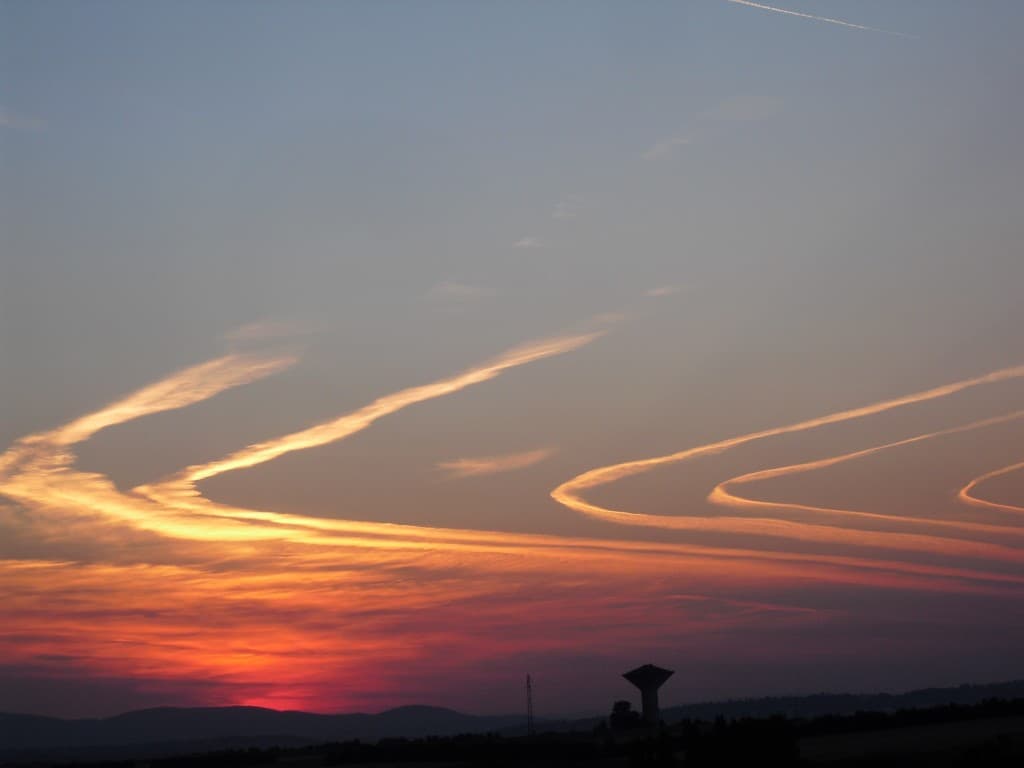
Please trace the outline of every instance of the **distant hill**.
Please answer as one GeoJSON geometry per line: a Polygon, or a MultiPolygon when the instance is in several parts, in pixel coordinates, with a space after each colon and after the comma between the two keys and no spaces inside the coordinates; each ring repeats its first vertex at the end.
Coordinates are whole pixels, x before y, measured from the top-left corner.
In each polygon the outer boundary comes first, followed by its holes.
{"type": "Polygon", "coordinates": [[[349,714],[327,715],[249,707],[197,708],[158,708],[135,711],[109,718],[71,720],[22,714],[0,714],[0,761],[70,757],[79,758],[113,759],[125,756],[154,755],[256,746],[295,746],[349,740],[376,741],[383,738],[438,736],[496,731],[521,724],[523,716],[474,716],[439,707],[406,706],[375,714],[349,714]]]}
{"type": "Polygon", "coordinates": [[[668,723],[686,718],[708,720],[721,716],[728,718],[749,717],[766,717],[777,714],[798,718],[816,717],[826,715],[848,715],[859,711],[889,712],[901,709],[925,708],[950,704],[971,705],[990,699],[1024,699],[1024,680],[986,684],[967,684],[949,688],[930,688],[895,694],[834,694],[824,693],[802,696],[771,697],[690,704],[662,708],[662,718],[668,723]]]}
{"type": "MultiPolygon", "coordinates": [[[[475,716],[440,707],[406,706],[375,714],[349,714],[327,715],[249,707],[200,708],[157,708],[131,712],[108,718],[71,720],[23,714],[0,714],[0,761],[79,759],[124,759],[250,747],[291,747],[359,739],[365,742],[398,737],[414,738],[492,732],[515,735],[524,733],[523,715],[475,716]]],[[[774,697],[692,704],[663,708],[663,720],[759,717],[781,714],[798,718],[850,714],[859,711],[889,711],[953,704],[969,705],[993,698],[1012,699],[1024,698],[1024,681],[927,689],[898,694],[819,694],[807,696],[774,697]]],[[[604,718],[602,714],[590,718],[537,721],[538,729],[548,731],[588,731],[604,718]]]]}

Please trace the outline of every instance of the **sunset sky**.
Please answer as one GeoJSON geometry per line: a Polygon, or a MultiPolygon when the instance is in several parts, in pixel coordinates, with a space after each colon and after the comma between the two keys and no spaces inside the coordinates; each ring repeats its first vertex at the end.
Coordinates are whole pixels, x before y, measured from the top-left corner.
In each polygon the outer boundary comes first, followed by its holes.
{"type": "Polygon", "coordinates": [[[531,673],[538,716],[602,712],[635,692],[619,673],[646,662],[673,669],[662,704],[743,696],[889,690],[1024,678],[1024,151],[1024,4],[1017,1],[793,0],[780,6],[736,0],[610,1],[67,2],[0,1],[0,711],[95,717],[153,705],[254,705],[325,712],[374,711],[416,702],[480,713],[520,712],[531,673]]]}

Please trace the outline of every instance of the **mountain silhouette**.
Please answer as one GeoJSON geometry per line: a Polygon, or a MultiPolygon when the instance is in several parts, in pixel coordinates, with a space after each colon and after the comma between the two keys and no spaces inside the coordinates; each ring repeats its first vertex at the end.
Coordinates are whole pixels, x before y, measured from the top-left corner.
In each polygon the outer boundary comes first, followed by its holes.
{"type": "MultiPolygon", "coordinates": [[[[492,732],[514,735],[525,733],[525,715],[474,716],[438,706],[403,706],[376,714],[318,714],[251,707],[152,708],[99,719],[66,719],[24,714],[0,714],[0,761],[21,761],[67,759],[122,759],[251,747],[294,747],[331,742],[358,740],[372,742],[387,738],[416,738],[492,732]]],[[[969,705],[993,698],[1024,699],[1024,680],[1003,683],[924,689],[898,694],[822,694],[699,703],[662,708],[661,716],[665,722],[693,719],[764,717],[779,714],[800,718],[874,711],[881,712],[955,704],[969,705]]],[[[538,719],[538,729],[548,731],[588,731],[604,719],[604,714],[587,718],[565,719],[538,719]]]]}
{"type": "Polygon", "coordinates": [[[901,709],[919,709],[949,704],[972,705],[990,699],[1024,699],[1024,679],[1010,682],[986,684],[964,684],[956,687],[920,689],[902,693],[844,694],[817,693],[812,695],[756,698],[672,706],[662,709],[662,719],[671,722],[686,718],[707,720],[722,716],[727,718],[785,716],[796,718],[808,718],[829,715],[847,715],[859,712],[889,712],[901,709]]]}
{"type": "Polygon", "coordinates": [[[107,718],[69,720],[42,716],[0,713],[0,760],[59,757],[92,757],[106,759],[143,752],[152,755],[255,746],[295,746],[358,739],[372,742],[384,738],[438,736],[495,731],[513,727],[524,721],[522,716],[475,716],[440,707],[404,706],[375,714],[350,714],[328,715],[250,707],[177,708],[165,707],[135,711],[107,718]]]}

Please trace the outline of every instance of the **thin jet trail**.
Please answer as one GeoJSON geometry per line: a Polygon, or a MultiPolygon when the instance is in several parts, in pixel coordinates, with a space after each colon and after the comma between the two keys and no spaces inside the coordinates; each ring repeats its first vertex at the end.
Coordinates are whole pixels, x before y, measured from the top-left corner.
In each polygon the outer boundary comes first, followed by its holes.
{"type": "Polygon", "coordinates": [[[555,499],[569,508],[574,508],[572,502],[581,501],[577,495],[584,490],[605,485],[620,479],[644,473],[658,466],[681,462],[700,456],[718,454],[740,445],[767,438],[804,431],[874,415],[903,406],[924,402],[952,395],[971,388],[1024,377],[1024,365],[996,370],[990,373],[860,407],[845,410],[788,425],[771,428],[683,450],[675,453],[596,468],[583,473],[558,486],[551,494],[555,499]]]}
{"type": "Polygon", "coordinates": [[[828,23],[858,30],[878,32],[895,36],[914,39],[914,36],[906,33],[858,24],[838,19],[795,11],[746,0],[727,0],[727,2],[800,18],[828,23]]]}
{"type": "MultiPolygon", "coordinates": [[[[1014,561],[1021,557],[1021,551],[998,544],[987,545],[976,542],[913,534],[858,531],[817,524],[798,523],[772,518],[717,518],[671,517],[612,509],[585,500],[581,495],[584,491],[653,470],[657,467],[689,460],[701,456],[719,454],[741,445],[772,437],[799,432],[874,415],[900,407],[946,397],[971,388],[1024,377],[1024,366],[1016,366],[907,395],[779,427],[759,431],[691,448],[671,454],[596,468],[570,479],[551,492],[551,497],[564,506],[586,516],[620,524],[675,530],[730,532],[774,536],[806,541],[837,542],[969,556],[988,556],[1014,561]],[[982,553],[984,548],[990,549],[989,556],[982,553]]],[[[743,501],[726,493],[727,482],[712,492],[712,501],[743,507],[743,501]]],[[[744,476],[744,480],[761,479],[790,470],[785,468],[744,476]]],[[[812,466],[826,466],[827,459],[812,466]]],[[[844,458],[867,453],[863,451],[844,458]]]]}
{"type": "Polygon", "coordinates": [[[962,502],[973,506],[1020,514],[1024,512],[1024,506],[1000,503],[980,498],[975,493],[978,486],[986,481],[1024,469],[1024,462],[1019,462],[981,475],[973,479],[958,491],[958,497],[962,502]]]}
{"type": "MultiPolygon", "coordinates": [[[[939,430],[852,452],[806,462],[750,472],[721,482],[708,494],[707,501],[730,508],[790,510],[884,524],[897,524],[907,526],[1019,537],[1024,535],[1024,528],[967,521],[918,518],[905,516],[783,502],[764,501],[737,495],[731,492],[732,487],[826,468],[895,448],[909,445],[940,437],[958,434],[1024,418],[1024,409],[1003,415],[976,421],[967,424],[939,430]]],[[[971,481],[958,495],[966,503],[1024,512],[1024,508],[1008,506],[975,499],[968,494],[978,482],[1024,467],[1023,463],[987,473],[971,481]]]]}
{"type": "Polygon", "coordinates": [[[318,447],[347,437],[368,427],[379,419],[414,404],[451,394],[467,387],[493,379],[506,370],[545,358],[570,352],[592,342],[605,334],[600,331],[547,339],[516,347],[491,361],[451,377],[427,384],[408,388],[379,398],[366,406],[327,422],[278,438],[249,446],[220,460],[201,465],[194,465],[169,480],[172,485],[183,483],[190,487],[197,482],[226,472],[255,466],[294,451],[318,447]]]}
{"type": "Polygon", "coordinates": [[[230,354],[186,368],[149,385],[96,411],[76,419],[56,429],[26,436],[18,440],[0,456],[0,489],[5,478],[20,463],[31,463],[42,455],[47,456],[46,462],[57,468],[61,461],[69,463],[71,458],[64,453],[72,446],[89,439],[99,431],[149,415],[184,408],[210,398],[229,389],[247,384],[285,369],[298,361],[294,355],[230,354]]]}

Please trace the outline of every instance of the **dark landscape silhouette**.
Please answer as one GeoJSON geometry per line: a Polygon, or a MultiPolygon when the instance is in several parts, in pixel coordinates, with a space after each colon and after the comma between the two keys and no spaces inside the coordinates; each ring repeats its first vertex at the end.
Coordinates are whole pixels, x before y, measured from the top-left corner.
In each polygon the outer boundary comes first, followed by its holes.
{"type": "Polygon", "coordinates": [[[659,726],[646,723],[629,701],[615,701],[608,715],[563,720],[536,718],[536,735],[528,734],[524,715],[475,716],[440,707],[404,706],[377,714],[319,714],[248,707],[159,708],[136,711],[108,718],[71,720],[22,714],[0,714],[0,762],[7,764],[133,764],[139,760],[155,761],[153,768],[188,766],[249,766],[299,762],[317,765],[364,763],[505,764],[509,765],[616,764],[716,765],[753,760],[781,765],[828,759],[832,765],[1017,765],[1024,754],[1024,680],[1006,683],[925,689],[899,694],[824,694],[700,703],[663,708],[659,726]]]}

